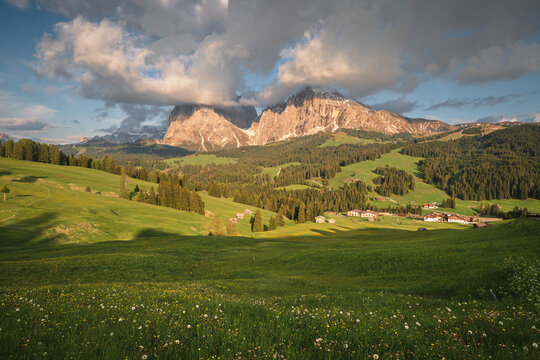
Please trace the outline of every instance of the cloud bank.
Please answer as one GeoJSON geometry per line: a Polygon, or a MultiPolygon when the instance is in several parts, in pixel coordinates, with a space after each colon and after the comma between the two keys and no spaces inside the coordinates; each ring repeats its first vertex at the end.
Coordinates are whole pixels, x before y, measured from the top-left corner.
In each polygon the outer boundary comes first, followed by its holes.
{"type": "MultiPolygon", "coordinates": [[[[309,83],[338,87],[354,97],[368,96],[382,90],[403,94],[413,91],[422,81],[435,78],[452,79],[463,84],[474,84],[514,78],[540,70],[540,46],[537,34],[540,30],[540,2],[536,0],[520,0],[513,3],[510,12],[507,0],[451,1],[407,0],[402,2],[341,0],[337,1],[309,0],[137,0],[129,1],[37,0],[43,8],[66,15],[71,20],[57,25],[52,33],[43,37],[37,48],[35,70],[42,76],[74,79],[80,96],[121,104],[166,105],[195,102],[204,104],[231,105],[237,102],[238,95],[243,95],[241,102],[262,105],[279,101],[292,89],[309,83]],[[248,72],[270,80],[259,89],[247,88],[245,78],[248,72]]],[[[23,5],[28,2],[11,1],[23,5]]]]}

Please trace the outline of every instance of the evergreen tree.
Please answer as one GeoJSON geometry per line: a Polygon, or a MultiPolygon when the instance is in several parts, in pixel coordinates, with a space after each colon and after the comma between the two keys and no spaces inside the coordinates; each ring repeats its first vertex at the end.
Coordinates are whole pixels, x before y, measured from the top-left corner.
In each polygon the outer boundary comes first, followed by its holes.
{"type": "Polygon", "coordinates": [[[257,209],[253,220],[252,228],[252,232],[260,232],[264,231],[264,229],[260,209],[257,209]]]}
{"type": "Polygon", "coordinates": [[[276,220],[274,216],[273,215],[270,219],[268,229],[269,231],[273,230],[277,228],[277,225],[276,220]]]}
{"type": "Polygon", "coordinates": [[[218,215],[214,215],[211,221],[208,226],[208,235],[213,236],[211,235],[219,236],[223,236],[225,233],[222,222],[220,220],[218,215]]]}
{"type": "Polygon", "coordinates": [[[229,236],[237,236],[238,234],[237,225],[235,222],[229,221],[227,224],[226,231],[226,235],[229,236]]]}
{"type": "Polygon", "coordinates": [[[90,186],[87,186],[85,190],[87,192],[91,192],[91,190],[90,186]]]}
{"type": "Polygon", "coordinates": [[[275,217],[276,221],[276,225],[279,226],[285,226],[285,219],[281,214],[277,214],[275,217]]]}
{"type": "Polygon", "coordinates": [[[306,220],[306,206],[303,204],[305,203],[300,203],[300,205],[298,208],[296,216],[296,222],[299,223],[304,223],[306,220]]]}
{"type": "Polygon", "coordinates": [[[215,182],[213,182],[209,185],[208,189],[208,193],[210,196],[217,197],[221,197],[221,189],[220,185],[215,182]]]}
{"type": "Polygon", "coordinates": [[[140,189],[138,185],[136,185],[134,189],[134,192],[138,193],[140,190],[140,189]]]}
{"type": "Polygon", "coordinates": [[[4,194],[4,202],[6,202],[7,195],[10,191],[10,189],[6,186],[4,186],[0,191],[1,192],[4,194]]]}
{"type": "Polygon", "coordinates": [[[129,188],[128,182],[128,178],[125,172],[122,173],[120,180],[120,192],[119,194],[121,199],[130,199],[129,188]]]}

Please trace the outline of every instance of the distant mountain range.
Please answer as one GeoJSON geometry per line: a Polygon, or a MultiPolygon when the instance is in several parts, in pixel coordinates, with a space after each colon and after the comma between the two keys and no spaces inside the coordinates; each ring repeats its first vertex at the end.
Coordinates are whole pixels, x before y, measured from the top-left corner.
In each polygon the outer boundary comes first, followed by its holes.
{"type": "Polygon", "coordinates": [[[407,133],[418,135],[428,135],[452,130],[456,127],[440,121],[423,119],[411,119],[387,110],[375,110],[341,94],[334,90],[307,87],[300,92],[292,95],[285,102],[265,109],[258,118],[254,108],[250,106],[243,106],[224,108],[198,105],[176,106],[169,116],[169,126],[163,139],[159,143],[178,146],[197,151],[210,151],[250,145],[260,145],[323,132],[334,132],[341,129],[355,129],[380,132],[388,134],[407,133]]]}
{"type": "Polygon", "coordinates": [[[163,139],[167,129],[154,126],[144,126],[134,131],[127,132],[119,130],[119,129],[108,135],[100,136],[95,136],[91,138],[80,138],[80,144],[91,145],[118,144],[131,143],[146,139],[153,140],[163,139]]]}

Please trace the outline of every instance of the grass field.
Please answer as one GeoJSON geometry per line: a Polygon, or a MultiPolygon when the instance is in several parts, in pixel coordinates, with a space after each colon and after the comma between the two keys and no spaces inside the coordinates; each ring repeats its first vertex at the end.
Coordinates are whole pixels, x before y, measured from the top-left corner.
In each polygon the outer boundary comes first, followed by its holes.
{"type": "Polygon", "coordinates": [[[191,155],[178,158],[172,158],[164,160],[169,166],[178,165],[182,166],[187,165],[197,165],[218,164],[216,165],[225,164],[230,164],[237,163],[237,159],[228,157],[219,157],[213,154],[197,154],[195,155],[191,155]]]}
{"type": "Polygon", "coordinates": [[[332,137],[318,147],[338,146],[344,144],[369,144],[377,142],[381,143],[385,142],[381,140],[368,139],[364,139],[352,136],[346,134],[341,132],[339,132],[332,134],[332,137]]]}
{"type": "MultiPolygon", "coordinates": [[[[81,186],[90,181],[98,191],[115,191],[118,176],[87,169],[50,166],[0,158],[0,187],[7,185],[13,190],[8,200],[0,206],[0,358],[257,359],[438,359],[538,359],[539,321],[538,293],[522,293],[539,287],[538,270],[540,221],[519,219],[500,222],[484,230],[456,224],[427,224],[391,216],[372,222],[336,216],[336,224],[308,223],[288,226],[249,237],[202,237],[208,218],[198,215],[70,189],[67,184],[81,186]],[[513,263],[517,278],[504,264],[509,256],[522,257],[513,263]],[[428,227],[428,231],[416,232],[418,226],[428,227]],[[61,181],[53,175],[62,171],[61,181]]],[[[213,198],[203,193],[204,202],[224,218],[246,207],[226,199],[213,198]]],[[[271,214],[263,211],[263,220],[271,214]]]]}

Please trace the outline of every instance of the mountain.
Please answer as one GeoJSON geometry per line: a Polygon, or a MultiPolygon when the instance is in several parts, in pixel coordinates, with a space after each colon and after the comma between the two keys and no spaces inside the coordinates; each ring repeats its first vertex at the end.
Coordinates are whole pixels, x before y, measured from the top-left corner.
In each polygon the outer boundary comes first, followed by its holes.
{"type": "Polygon", "coordinates": [[[249,137],[245,129],[250,127],[252,123],[257,117],[257,112],[253,106],[224,107],[213,107],[198,105],[183,105],[174,107],[169,117],[169,126],[161,144],[180,146],[190,150],[209,151],[227,148],[231,148],[243,146],[248,144],[249,137]]]}
{"type": "Polygon", "coordinates": [[[142,140],[156,140],[163,139],[167,130],[162,127],[145,125],[135,130],[127,132],[119,129],[115,130],[111,134],[102,136],[95,136],[92,138],[81,138],[80,142],[89,145],[97,145],[109,143],[116,144],[133,143],[142,140]]]}
{"type": "Polygon", "coordinates": [[[13,139],[6,133],[0,132],[0,143],[2,143],[8,140],[13,139]]]}
{"type": "Polygon", "coordinates": [[[165,136],[161,143],[186,147],[192,150],[207,151],[251,145],[261,145],[282,140],[324,132],[334,132],[340,129],[355,129],[380,132],[388,134],[407,133],[418,135],[426,135],[453,130],[454,126],[438,121],[422,119],[411,119],[387,110],[375,110],[341,94],[334,90],[307,87],[300,92],[292,95],[285,102],[271,107],[263,111],[257,121],[252,123],[248,130],[246,125],[257,118],[254,107],[237,107],[235,113],[227,109],[193,105],[175,107],[169,118],[169,127],[165,136]],[[246,127],[241,128],[239,124],[246,127]]]}

